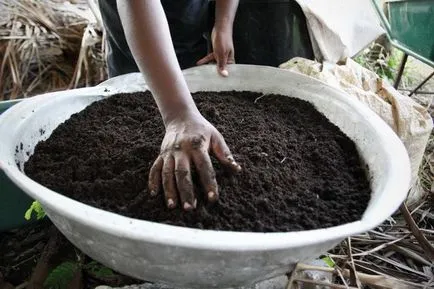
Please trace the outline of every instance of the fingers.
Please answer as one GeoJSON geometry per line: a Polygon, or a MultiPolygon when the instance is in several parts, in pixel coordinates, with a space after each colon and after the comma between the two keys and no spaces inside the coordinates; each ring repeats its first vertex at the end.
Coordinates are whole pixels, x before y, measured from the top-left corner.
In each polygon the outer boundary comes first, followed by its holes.
{"type": "Polygon", "coordinates": [[[234,52],[232,49],[231,52],[230,52],[227,60],[227,64],[234,64],[235,62],[234,52]]]}
{"type": "Polygon", "coordinates": [[[201,59],[196,63],[197,65],[201,65],[209,63],[215,60],[214,53],[209,53],[209,54],[201,59]]]}
{"type": "Polygon", "coordinates": [[[165,196],[167,207],[170,209],[175,208],[177,204],[177,195],[176,182],[174,173],[175,169],[175,161],[171,155],[169,155],[164,159],[164,163],[162,169],[162,178],[163,188],[165,196]]]}
{"type": "Polygon", "coordinates": [[[214,134],[211,139],[211,142],[212,150],[217,159],[224,165],[228,167],[234,171],[235,172],[239,172],[241,171],[241,167],[234,159],[222,135],[218,133],[219,134],[214,134]]]}
{"type": "Polygon", "coordinates": [[[191,210],[196,208],[197,202],[194,196],[193,184],[192,182],[189,159],[187,155],[183,153],[179,153],[175,155],[175,175],[177,187],[180,197],[182,206],[184,210],[191,210]]]}
{"type": "Polygon", "coordinates": [[[200,179],[202,186],[205,191],[206,197],[209,202],[215,202],[218,198],[218,187],[216,179],[215,174],[210,157],[207,151],[202,150],[194,152],[193,156],[193,161],[198,173],[199,173],[200,179]]]}
{"type": "Polygon", "coordinates": [[[183,210],[192,210],[196,208],[197,204],[197,200],[194,194],[194,188],[191,173],[191,160],[196,168],[203,188],[205,192],[205,198],[210,202],[218,201],[219,195],[215,172],[210,157],[209,152],[211,149],[219,161],[224,165],[236,172],[240,171],[241,167],[235,161],[230,151],[221,134],[214,129],[208,137],[202,134],[190,135],[186,137],[181,141],[176,142],[176,136],[174,144],[167,149],[162,149],[163,153],[157,159],[151,168],[148,182],[149,190],[153,196],[158,193],[160,185],[162,182],[164,193],[165,201],[168,208],[173,209],[179,204],[183,210]]]}
{"type": "Polygon", "coordinates": [[[201,65],[216,61],[217,63],[217,70],[219,74],[225,77],[229,75],[227,68],[227,64],[231,64],[235,63],[233,58],[230,54],[229,56],[225,53],[211,53],[201,59],[195,64],[200,65],[201,65]],[[217,59],[216,57],[215,55],[217,55],[217,59]]]}
{"type": "Polygon", "coordinates": [[[229,75],[228,71],[226,67],[227,66],[228,54],[226,53],[217,53],[216,57],[217,65],[217,69],[220,75],[226,77],[229,75]]]}
{"type": "Polygon", "coordinates": [[[160,190],[161,179],[163,164],[163,159],[160,155],[155,161],[150,170],[149,176],[148,179],[148,189],[151,195],[151,196],[155,196],[160,190]]]}

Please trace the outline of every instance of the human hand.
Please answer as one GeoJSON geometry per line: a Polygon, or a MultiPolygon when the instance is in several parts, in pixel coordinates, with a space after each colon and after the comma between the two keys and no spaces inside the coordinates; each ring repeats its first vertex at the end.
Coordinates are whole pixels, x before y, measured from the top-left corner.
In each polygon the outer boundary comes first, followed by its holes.
{"type": "Polygon", "coordinates": [[[213,62],[217,62],[217,69],[219,73],[223,76],[227,77],[228,75],[227,64],[231,64],[235,63],[234,56],[234,49],[232,36],[232,32],[228,29],[218,29],[214,26],[211,36],[213,51],[198,61],[196,65],[201,65],[213,62]]]}
{"type": "Polygon", "coordinates": [[[150,171],[148,184],[151,195],[156,195],[159,191],[162,182],[167,207],[171,209],[175,208],[180,201],[184,210],[191,210],[196,208],[197,200],[194,195],[191,173],[191,167],[194,165],[199,175],[202,186],[206,194],[205,198],[210,202],[215,202],[218,198],[218,188],[213,167],[209,153],[212,152],[221,163],[235,172],[239,172],[241,169],[240,165],[236,163],[223,137],[212,124],[207,121],[199,112],[193,112],[183,116],[174,119],[166,123],[166,132],[161,146],[161,150],[160,154],[154,163],[150,171]]]}

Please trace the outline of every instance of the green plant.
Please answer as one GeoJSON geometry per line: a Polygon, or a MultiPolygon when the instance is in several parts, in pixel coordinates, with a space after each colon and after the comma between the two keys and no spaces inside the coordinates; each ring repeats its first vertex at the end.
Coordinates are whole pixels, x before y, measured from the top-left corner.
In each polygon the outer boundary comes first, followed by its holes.
{"type": "Polygon", "coordinates": [[[95,261],[92,261],[87,264],[84,267],[85,270],[92,275],[98,278],[109,278],[115,276],[114,272],[109,268],[95,261]]]}
{"type": "Polygon", "coordinates": [[[38,201],[33,201],[31,205],[27,211],[26,211],[24,216],[26,220],[30,220],[34,211],[35,215],[36,213],[36,219],[39,220],[45,217],[45,212],[41,205],[38,201]]]}
{"type": "MultiPolygon", "coordinates": [[[[402,51],[396,49],[392,49],[389,53],[384,47],[378,43],[374,43],[354,58],[354,60],[365,68],[374,72],[382,78],[387,80],[393,82],[398,72],[403,55],[402,51]]],[[[407,65],[403,73],[402,79],[406,84],[411,84],[412,80],[410,76],[409,69],[407,65]]]]}
{"type": "Polygon", "coordinates": [[[329,256],[325,256],[321,258],[329,267],[333,268],[335,267],[335,263],[331,257],[329,256]]]}
{"type": "Polygon", "coordinates": [[[49,289],[66,289],[73,279],[76,274],[81,270],[86,271],[88,274],[97,278],[105,279],[106,278],[112,278],[116,276],[114,272],[110,269],[99,263],[95,261],[92,261],[86,264],[79,261],[84,259],[77,255],[77,261],[66,261],[62,263],[53,269],[49,274],[44,283],[44,288],[49,289]]]}
{"type": "Polygon", "coordinates": [[[70,261],[62,263],[53,269],[49,274],[44,283],[44,288],[51,289],[62,289],[67,288],[68,284],[73,278],[76,272],[79,268],[79,263],[70,261]]]}

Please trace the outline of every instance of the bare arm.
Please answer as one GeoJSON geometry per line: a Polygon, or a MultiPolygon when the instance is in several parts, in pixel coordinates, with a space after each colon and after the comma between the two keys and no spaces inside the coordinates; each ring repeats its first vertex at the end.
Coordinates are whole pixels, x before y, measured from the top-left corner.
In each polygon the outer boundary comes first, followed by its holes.
{"type": "Polygon", "coordinates": [[[232,32],[233,23],[235,18],[236,11],[239,3],[239,0],[217,0],[216,2],[215,21],[215,25],[214,27],[219,30],[228,30],[232,32]]]}
{"type": "Polygon", "coordinates": [[[192,98],[179,66],[173,47],[167,21],[160,0],[117,0],[118,10],[129,46],[140,70],[143,74],[151,90],[162,115],[166,130],[165,136],[162,143],[160,154],[151,168],[149,176],[149,190],[152,195],[157,194],[162,183],[167,206],[173,208],[180,204],[186,210],[195,209],[197,201],[194,195],[191,174],[191,166],[194,165],[199,173],[201,182],[208,201],[216,201],[218,197],[218,188],[209,153],[213,152],[220,162],[236,171],[241,169],[234,159],[222,136],[199,112],[192,98]]]}
{"type": "Polygon", "coordinates": [[[118,9],[128,43],[137,64],[140,70],[144,75],[147,82],[154,96],[165,123],[169,122],[173,118],[177,117],[179,113],[190,111],[198,112],[193,101],[183,76],[174,51],[167,21],[160,1],[156,0],[117,0],[118,9]]]}
{"type": "Polygon", "coordinates": [[[215,21],[211,36],[212,40],[213,52],[209,54],[196,63],[199,65],[215,61],[217,62],[217,68],[220,74],[224,76],[228,76],[227,65],[235,62],[234,57],[233,34],[233,25],[239,0],[217,0],[216,2],[215,21]]]}

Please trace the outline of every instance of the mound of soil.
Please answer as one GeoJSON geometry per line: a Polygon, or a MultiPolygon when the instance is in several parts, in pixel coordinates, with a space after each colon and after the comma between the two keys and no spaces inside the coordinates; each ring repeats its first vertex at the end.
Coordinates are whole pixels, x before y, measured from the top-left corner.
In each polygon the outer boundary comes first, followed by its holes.
{"type": "Polygon", "coordinates": [[[279,232],[329,227],[358,220],[366,209],[371,191],[365,168],[352,141],[308,102],[278,95],[263,95],[251,92],[201,92],[193,94],[196,104],[205,117],[222,133],[243,170],[239,175],[231,175],[214,161],[221,199],[215,204],[204,203],[203,192],[199,185],[195,188],[198,199],[197,209],[191,212],[185,212],[179,208],[172,210],[166,208],[162,192],[153,198],[147,191],[148,172],[159,151],[164,134],[164,127],[158,110],[150,93],[146,93],[120,94],[94,103],[59,126],[46,141],[40,142],[25,166],[25,173],[39,183],[57,192],[95,207],[136,218],[174,225],[216,230],[267,232],[279,232]]]}

